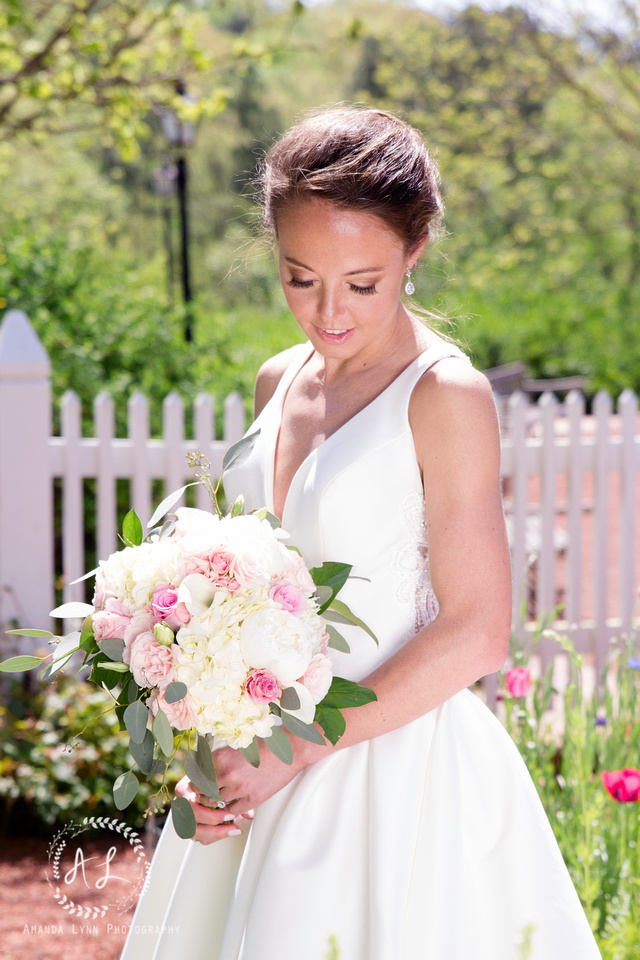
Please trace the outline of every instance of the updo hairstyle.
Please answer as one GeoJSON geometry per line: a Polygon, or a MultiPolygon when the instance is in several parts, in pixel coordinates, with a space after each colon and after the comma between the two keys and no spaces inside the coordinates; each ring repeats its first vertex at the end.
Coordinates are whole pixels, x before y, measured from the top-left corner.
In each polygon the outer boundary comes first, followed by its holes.
{"type": "Polygon", "coordinates": [[[278,218],[282,210],[315,199],[327,201],[347,209],[376,214],[399,236],[408,254],[425,238],[433,239],[441,226],[443,205],[439,190],[439,174],[420,134],[405,122],[387,112],[360,107],[338,107],[308,117],[290,129],[268,152],[260,176],[264,222],[269,233],[277,238],[278,218]]]}

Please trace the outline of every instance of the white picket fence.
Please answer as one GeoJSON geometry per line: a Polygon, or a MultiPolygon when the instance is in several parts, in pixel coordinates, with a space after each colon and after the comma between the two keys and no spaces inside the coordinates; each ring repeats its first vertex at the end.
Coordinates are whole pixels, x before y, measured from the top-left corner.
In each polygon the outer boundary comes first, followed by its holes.
{"type": "MultiPolygon", "coordinates": [[[[24,313],[11,310],[0,328],[0,633],[14,623],[48,627],[56,577],[62,582],[64,600],[83,599],[84,584],[70,584],[85,572],[83,480],[96,479],[97,556],[105,557],[116,548],[116,480],[129,479],[132,504],[143,520],[153,513],[151,482],[163,481],[165,493],[190,479],[184,455],[200,450],[211,460],[214,474],[220,471],[224,450],[242,435],[245,427],[244,405],[238,395],[229,396],[223,404],[224,440],[216,440],[214,401],[203,393],[193,407],[193,438],[185,438],[183,401],[171,393],[163,403],[163,437],[150,437],[148,401],[137,393],[128,402],[128,437],[115,437],[114,400],[105,392],[94,401],[94,436],[82,437],[80,402],[75,394],[67,392],[61,404],[61,436],[51,438],[50,361],[24,313]],[[62,570],[54,570],[54,479],[62,488],[62,570]]],[[[640,451],[637,397],[627,390],[618,399],[616,413],[607,393],[596,396],[591,416],[585,416],[583,396],[572,392],[562,405],[549,393],[532,406],[521,392],[513,395],[503,408],[502,473],[513,560],[514,624],[523,633],[560,603],[563,608],[557,626],[572,633],[577,648],[592,653],[597,665],[604,662],[610,638],[632,631],[639,573],[640,451]],[[520,623],[523,604],[526,608],[526,624],[520,623]]],[[[207,506],[206,492],[197,488],[198,505],[207,506]]],[[[543,660],[554,654],[551,645],[542,643],[543,660]]]]}

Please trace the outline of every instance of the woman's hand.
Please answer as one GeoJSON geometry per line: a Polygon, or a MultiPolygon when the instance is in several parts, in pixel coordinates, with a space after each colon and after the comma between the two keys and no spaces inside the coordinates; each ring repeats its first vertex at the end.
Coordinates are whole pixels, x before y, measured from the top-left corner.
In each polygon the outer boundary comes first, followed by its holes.
{"type": "MultiPolygon", "coordinates": [[[[236,821],[252,818],[254,809],[289,783],[310,762],[305,756],[304,743],[291,737],[294,754],[293,764],[288,765],[276,758],[265,745],[263,740],[258,740],[260,751],[260,766],[256,769],[246,761],[240,751],[225,746],[212,752],[220,792],[225,802],[225,808],[219,808],[214,801],[204,796],[186,776],[176,786],[176,795],[186,798],[191,804],[196,818],[197,828],[194,839],[206,844],[240,833],[236,821]]],[[[326,752],[331,751],[328,745],[326,752]]]]}

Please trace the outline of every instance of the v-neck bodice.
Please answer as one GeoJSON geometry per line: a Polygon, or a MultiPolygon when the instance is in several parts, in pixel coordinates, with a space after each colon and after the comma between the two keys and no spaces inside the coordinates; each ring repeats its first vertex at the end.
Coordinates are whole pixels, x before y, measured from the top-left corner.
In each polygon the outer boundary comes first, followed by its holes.
{"type": "MultiPolygon", "coordinates": [[[[419,355],[382,392],[309,453],[296,470],[285,498],[282,523],[310,567],[330,559],[353,564],[354,577],[343,589],[342,598],[366,620],[376,595],[390,593],[395,599],[378,612],[380,620],[373,628],[380,640],[379,650],[361,631],[344,628],[353,647],[349,656],[331,651],[339,676],[362,677],[381,659],[385,659],[437,611],[428,576],[426,533],[422,484],[409,421],[409,403],[413,389],[423,373],[444,357],[466,357],[452,344],[436,344],[419,355]]],[[[230,500],[242,492],[248,511],[264,505],[273,512],[275,454],[286,392],[313,350],[309,343],[298,346],[272,397],[248,432],[261,431],[248,460],[225,475],[225,489],[230,500]]]]}

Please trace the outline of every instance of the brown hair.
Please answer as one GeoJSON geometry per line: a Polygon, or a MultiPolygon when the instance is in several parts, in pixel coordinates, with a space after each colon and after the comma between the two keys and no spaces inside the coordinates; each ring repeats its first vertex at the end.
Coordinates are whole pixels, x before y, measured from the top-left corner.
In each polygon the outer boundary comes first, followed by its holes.
{"type": "Polygon", "coordinates": [[[314,198],[331,202],[347,208],[377,215],[399,236],[409,253],[426,237],[434,238],[442,222],[443,205],[439,190],[439,174],[422,138],[416,130],[392,114],[374,109],[358,107],[336,107],[308,117],[290,129],[268,152],[260,174],[264,221],[269,232],[277,238],[277,220],[282,209],[314,198]]]}

